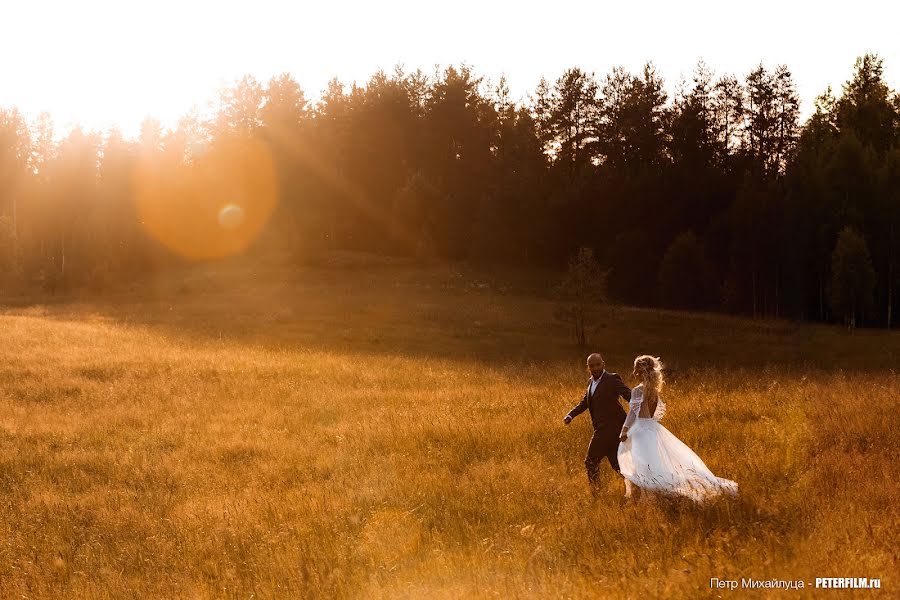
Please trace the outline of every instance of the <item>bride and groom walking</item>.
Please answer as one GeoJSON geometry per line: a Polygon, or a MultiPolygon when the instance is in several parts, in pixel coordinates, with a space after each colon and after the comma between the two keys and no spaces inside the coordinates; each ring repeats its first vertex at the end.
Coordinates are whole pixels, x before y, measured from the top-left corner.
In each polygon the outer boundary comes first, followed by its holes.
{"type": "Polygon", "coordinates": [[[608,459],[612,468],[625,478],[626,497],[633,497],[635,487],[644,492],[687,497],[698,502],[723,494],[736,494],[738,487],[734,481],[716,477],[698,456],[659,422],[666,409],[659,393],[663,383],[662,364],[658,358],[646,354],[635,358],[633,376],[641,383],[633,389],[629,389],[618,374],[607,372],[601,354],[593,353],[586,359],[591,375],[584,397],[563,419],[566,425],[585,410],[589,411],[594,429],[585,460],[588,479],[595,491],[599,472],[599,464],[604,456],[608,459]],[[619,396],[630,403],[627,415],[618,401],[619,396]]]}

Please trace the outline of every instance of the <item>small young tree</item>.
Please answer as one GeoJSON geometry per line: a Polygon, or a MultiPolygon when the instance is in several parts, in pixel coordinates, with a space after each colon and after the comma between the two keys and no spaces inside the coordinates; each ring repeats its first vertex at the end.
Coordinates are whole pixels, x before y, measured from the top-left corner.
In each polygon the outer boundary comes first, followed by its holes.
{"type": "Polygon", "coordinates": [[[606,284],[607,272],[602,270],[596,261],[592,249],[583,247],[570,259],[567,271],[557,289],[558,305],[556,312],[556,318],[572,327],[575,340],[582,348],[587,345],[586,329],[594,317],[596,308],[606,300],[606,284]]]}
{"type": "Polygon", "coordinates": [[[830,303],[835,314],[843,314],[849,331],[855,328],[857,315],[871,310],[873,306],[875,281],[875,274],[866,243],[862,236],[850,227],[844,227],[840,233],[832,257],[832,273],[830,291],[830,303]]]}

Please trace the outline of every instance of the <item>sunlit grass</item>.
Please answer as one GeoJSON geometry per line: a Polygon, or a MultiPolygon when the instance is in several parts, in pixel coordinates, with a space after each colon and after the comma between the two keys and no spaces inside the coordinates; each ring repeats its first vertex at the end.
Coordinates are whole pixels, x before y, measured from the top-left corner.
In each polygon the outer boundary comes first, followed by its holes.
{"type": "Polygon", "coordinates": [[[581,465],[591,431],[582,416],[566,429],[560,420],[581,394],[584,360],[553,323],[551,303],[495,284],[480,288],[453,274],[401,270],[337,274],[311,270],[304,279],[241,292],[210,279],[137,292],[117,300],[7,309],[0,324],[0,597],[569,597],[706,596],[710,577],[788,579],[840,576],[881,577],[888,590],[896,564],[897,514],[898,380],[883,356],[899,344],[890,333],[867,333],[850,337],[830,328],[615,308],[594,337],[615,370],[626,373],[628,358],[643,350],[657,351],[672,367],[665,425],[699,454],[716,474],[739,482],[742,495],[698,508],[682,502],[621,506],[622,485],[603,464],[604,492],[593,500],[581,465]]]}

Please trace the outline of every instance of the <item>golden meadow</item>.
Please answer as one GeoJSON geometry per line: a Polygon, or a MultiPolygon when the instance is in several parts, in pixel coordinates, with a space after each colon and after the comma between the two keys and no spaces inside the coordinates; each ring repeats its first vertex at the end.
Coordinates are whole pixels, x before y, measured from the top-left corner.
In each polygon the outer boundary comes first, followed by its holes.
{"type": "MultiPolygon", "coordinates": [[[[592,344],[630,384],[630,360],[640,352],[659,353],[669,366],[665,425],[699,454],[716,474],[738,481],[742,495],[702,507],[676,502],[621,504],[622,484],[603,463],[604,490],[596,500],[588,491],[582,461],[590,434],[589,418],[580,417],[567,428],[560,421],[584,391],[584,357],[554,318],[547,289],[555,274],[509,272],[494,276],[446,266],[421,267],[353,260],[289,271],[240,261],[187,269],[178,277],[125,289],[103,299],[83,297],[36,304],[25,298],[10,299],[0,310],[0,598],[350,598],[739,597],[743,593],[710,589],[710,578],[812,580],[816,577],[882,577],[882,594],[898,590],[898,392],[898,334],[704,315],[613,307],[601,309],[592,344]]],[[[755,590],[753,597],[813,597],[817,591],[755,590]]]]}

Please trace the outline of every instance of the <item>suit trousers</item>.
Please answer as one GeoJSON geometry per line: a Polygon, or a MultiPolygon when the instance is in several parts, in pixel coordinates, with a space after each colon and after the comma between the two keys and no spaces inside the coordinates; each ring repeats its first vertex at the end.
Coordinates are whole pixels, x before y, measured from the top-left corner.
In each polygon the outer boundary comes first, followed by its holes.
{"type": "Polygon", "coordinates": [[[599,467],[600,463],[605,456],[608,460],[611,466],[617,473],[620,470],[617,458],[617,453],[619,442],[618,437],[618,433],[610,430],[595,429],[589,444],[586,458],[584,462],[590,483],[596,484],[599,473],[599,467]]]}

